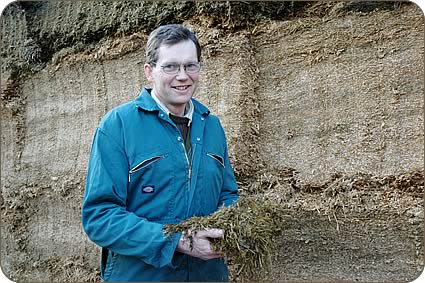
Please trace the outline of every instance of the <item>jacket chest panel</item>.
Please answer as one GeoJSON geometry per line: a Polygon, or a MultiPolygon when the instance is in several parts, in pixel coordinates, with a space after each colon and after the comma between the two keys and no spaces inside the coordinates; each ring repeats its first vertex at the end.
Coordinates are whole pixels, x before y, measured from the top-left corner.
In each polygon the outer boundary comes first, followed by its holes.
{"type": "Polygon", "coordinates": [[[172,128],[164,127],[152,132],[141,140],[136,136],[132,137],[136,139],[130,143],[138,145],[127,150],[129,164],[127,209],[151,221],[171,223],[176,222],[176,218],[183,218],[186,213],[186,205],[180,205],[188,202],[188,190],[190,182],[189,175],[189,165],[183,142],[179,139],[179,135],[172,128]]]}
{"type": "MultiPolygon", "coordinates": [[[[128,197],[127,201],[128,209],[143,217],[155,222],[174,222],[189,217],[192,213],[191,202],[199,203],[199,195],[198,171],[201,166],[203,147],[203,135],[206,120],[198,115],[194,115],[191,128],[191,154],[186,154],[185,143],[178,129],[168,118],[160,118],[158,114],[151,113],[148,115],[144,115],[138,123],[133,124],[125,136],[126,144],[130,145],[126,149],[129,164],[128,185],[128,197]]],[[[209,197],[207,194],[201,197],[209,197]]]]}

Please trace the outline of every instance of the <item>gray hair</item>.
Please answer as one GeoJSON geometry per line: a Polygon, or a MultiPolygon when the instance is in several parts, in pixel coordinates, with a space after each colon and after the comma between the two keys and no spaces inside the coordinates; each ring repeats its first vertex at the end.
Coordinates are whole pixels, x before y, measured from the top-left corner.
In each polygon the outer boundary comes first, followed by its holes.
{"type": "Polygon", "coordinates": [[[197,51],[197,55],[199,63],[201,59],[201,49],[200,45],[196,36],[192,31],[185,27],[181,25],[175,24],[170,24],[168,25],[164,25],[157,28],[150,34],[147,42],[145,56],[145,62],[151,65],[155,65],[158,59],[158,50],[160,46],[165,45],[171,45],[176,44],[182,41],[191,40],[195,44],[197,51]]]}

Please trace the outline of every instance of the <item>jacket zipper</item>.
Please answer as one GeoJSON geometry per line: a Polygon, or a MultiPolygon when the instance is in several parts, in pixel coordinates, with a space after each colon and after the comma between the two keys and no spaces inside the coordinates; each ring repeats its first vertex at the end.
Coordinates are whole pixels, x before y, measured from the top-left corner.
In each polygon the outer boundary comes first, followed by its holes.
{"type": "MultiPolygon", "coordinates": [[[[183,147],[186,159],[188,166],[188,181],[189,179],[188,185],[189,183],[188,187],[189,185],[188,191],[190,191],[190,187],[191,171],[191,163],[189,163],[189,161],[185,146],[183,143],[181,143],[183,147]]],[[[192,159],[193,161],[193,158],[192,159]]]]}
{"type": "Polygon", "coordinates": [[[194,144],[194,146],[192,150],[191,161],[190,163],[189,160],[184,144],[182,142],[182,146],[183,146],[186,159],[188,166],[188,191],[190,191],[190,183],[192,171],[193,158],[196,146],[196,144],[194,144]]]}
{"type": "MultiPolygon", "coordinates": [[[[191,148],[192,153],[191,154],[190,170],[190,173],[192,173],[193,158],[195,152],[196,146],[196,145],[195,143],[192,150],[191,148]]],[[[191,178],[191,175],[190,176],[191,178]]]]}
{"type": "MultiPolygon", "coordinates": [[[[192,166],[193,162],[193,157],[195,152],[196,146],[196,144],[194,144],[192,151],[191,157],[191,161],[189,164],[189,159],[184,145],[182,142],[182,146],[183,146],[186,159],[186,160],[188,164],[188,194],[190,191],[191,187],[190,183],[191,183],[192,166]]],[[[187,197],[187,208],[189,208],[189,194],[187,197]]],[[[188,216],[189,210],[187,210],[186,213],[186,219],[188,216]]]]}

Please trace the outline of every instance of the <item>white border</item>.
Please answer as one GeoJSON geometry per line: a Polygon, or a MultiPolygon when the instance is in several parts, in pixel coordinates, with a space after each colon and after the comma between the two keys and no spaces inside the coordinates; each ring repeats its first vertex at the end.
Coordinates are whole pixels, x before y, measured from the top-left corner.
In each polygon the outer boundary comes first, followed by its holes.
{"type": "MultiPolygon", "coordinates": [[[[413,0],[415,1],[410,1],[412,2],[419,6],[422,11],[422,13],[425,17],[425,0],[413,0]]],[[[2,14],[7,5],[15,1],[9,0],[0,0],[0,14],[2,14]]],[[[14,282],[12,281],[8,278],[6,276],[3,272],[3,268],[1,268],[0,277],[0,283],[10,283],[14,282]]],[[[423,270],[420,276],[411,283],[425,283],[425,274],[424,270],[423,270]]],[[[1,266],[1,262],[0,260],[0,264],[1,266]]]]}

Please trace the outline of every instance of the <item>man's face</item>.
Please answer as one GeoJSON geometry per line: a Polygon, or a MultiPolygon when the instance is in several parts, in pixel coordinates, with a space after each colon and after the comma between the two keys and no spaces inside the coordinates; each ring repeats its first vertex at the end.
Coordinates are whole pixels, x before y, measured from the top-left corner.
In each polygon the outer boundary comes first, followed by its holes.
{"type": "Polygon", "coordinates": [[[192,41],[186,40],[173,45],[161,45],[158,50],[158,60],[155,66],[153,67],[148,64],[144,64],[145,72],[147,78],[152,84],[155,94],[164,105],[173,112],[174,109],[183,109],[183,112],[186,104],[192,97],[198,85],[199,77],[199,72],[193,73],[188,73],[184,70],[183,65],[198,62],[196,46],[192,41]],[[174,64],[180,65],[180,71],[176,74],[167,74],[162,70],[161,66],[164,66],[174,64]]]}

